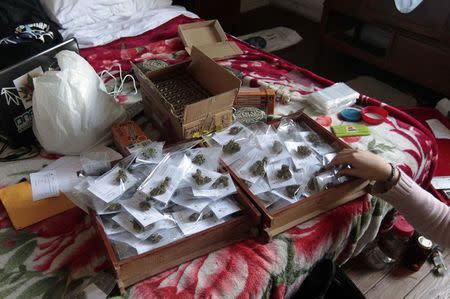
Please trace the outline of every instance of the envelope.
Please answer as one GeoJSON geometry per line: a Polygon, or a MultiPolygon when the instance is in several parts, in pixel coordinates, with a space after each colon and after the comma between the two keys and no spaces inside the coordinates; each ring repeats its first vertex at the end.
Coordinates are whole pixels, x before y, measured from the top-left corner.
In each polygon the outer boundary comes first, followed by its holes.
{"type": "Polygon", "coordinates": [[[33,201],[32,198],[31,186],[29,182],[23,182],[0,189],[0,199],[4,206],[15,229],[21,229],[68,210],[75,207],[75,206],[62,192],[60,196],[37,201],[33,201]]]}

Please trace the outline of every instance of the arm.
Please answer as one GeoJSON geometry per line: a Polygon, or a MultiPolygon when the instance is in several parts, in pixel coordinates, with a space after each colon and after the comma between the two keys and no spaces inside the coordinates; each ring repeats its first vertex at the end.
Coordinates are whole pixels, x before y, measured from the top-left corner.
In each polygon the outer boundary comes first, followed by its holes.
{"type": "Polygon", "coordinates": [[[387,201],[400,211],[411,224],[421,233],[435,242],[450,248],[450,208],[423,189],[404,173],[398,170],[394,172],[394,177],[391,179],[392,183],[387,183],[391,175],[391,166],[379,157],[368,152],[353,150],[344,150],[335,157],[329,166],[344,164],[351,165],[352,169],[343,169],[338,175],[347,175],[377,181],[372,192],[387,201]]]}

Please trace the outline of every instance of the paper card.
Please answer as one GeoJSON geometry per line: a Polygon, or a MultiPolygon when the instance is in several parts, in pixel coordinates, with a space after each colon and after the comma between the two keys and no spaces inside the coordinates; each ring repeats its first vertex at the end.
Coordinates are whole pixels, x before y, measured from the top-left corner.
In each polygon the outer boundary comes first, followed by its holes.
{"type": "Polygon", "coordinates": [[[134,247],[137,250],[138,254],[141,254],[155,249],[183,238],[184,236],[180,229],[175,227],[176,228],[167,229],[158,231],[158,234],[162,237],[160,241],[156,243],[149,239],[143,240],[135,244],[134,247]]]}
{"type": "Polygon", "coordinates": [[[207,169],[214,171],[218,171],[220,157],[222,154],[222,149],[219,147],[211,147],[207,148],[200,148],[188,150],[186,154],[194,165],[207,169]]]}
{"type": "Polygon", "coordinates": [[[161,220],[166,219],[166,217],[159,212],[154,206],[154,201],[146,201],[146,199],[139,196],[138,194],[131,199],[123,202],[123,206],[126,211],[130,214],[145,228],[154,223],[161,220]],[[151,207],[148,211],[143,211],[140,207],[141,202],[145,202],[150,203],[151,207]]]}
{"type": "Polygon", "coordinates": [[[91,160],[88,162],[83,164],[83,168],[84,172],[88,175],[100,175],[110,170],[111,168],[111,162],[109,161],[97,161],[91,160]]]}
{"type": "Polygon", "coordinates": [[[132,247],[134,247],[136,243],[140,242],[141,240],[137,238],[132,234],[125,230],[122,232],[121,232],[114,234],[108,235],[108,237],[110,240],[126,244],[132,247]]]}
{"type": "Polygon", "coordinates": [[[43,74],[43,70],[41,66],[40,66],[13,80],[14,86],[15,86],[22,101],[24,108],[27,109],[32,106],[32,97],[34,89],[33,79],[43,74]]]}
{"type": "Polygon", "coordinates": [[[236,188],[233,181],[228,173],[220,173],[200,168],[195,168],[187,174],[191,182],[194,197],[211,197],[216,199],[222,197],[232,194],[236,192],[236,188]],[[197,170],[197,169],[201,171],[203,176],[208,176],[211,180],[210,182],[203,185],[198,185],[193,177],[197,170]],[[215,186],[221,177],[226,177],[227,187],[222,184],[215,186]]]}
{"type": "Polygon", "coordinates": [[[426,121],[433,133],[437,139],[450,139],[450,130],[441,122],[437,119],[430,119],[426,121]]]}
{"type": "Polygon", "coordinates": [[[60,192],[58,183],[57,174],[55,170],[49,170],[49,171],[34,173],[30,174],[30,178],[32,191],[32,196],[34,202],[39,200],[58,196],[60,192]]]}
{"type": "Polygon", "coordinates": [[[173,218],[177,223],[183,234],[187,236],[208,229],[217,225],[224,222],[220,219],[217,219],[215,216],[200,220],[192,221],[188,218],[195,212],[187,210],[178,212],[172,213],[173,218]]]}
{"type": "Polygon", "coordinates": [[[119,167],[115,167],[109,172],[95,181],[87,190],[92,193],[99,198],[105,202],[108,203],[116,199],[123,194],[127,190],[137,183],[139,181],[131,173],[119,167]],[[126,175],[127,179],[125,181],[117,182],[117,178],[120,170],[124,171],[126,175]]]}
{"type": "Polygon", "coordinates": [[[141,230],[136,230],[133,224],[134,218],[130,215],[126,213],[121,213],[111,218],[126,230],[132,234],[137,238],[141,240],[147,239],[151,234],[155,232],[163,229],[167,229],[171,228],[176,227],[176,224],[171,220],[166,219],[153,223],[145,228],[141,230]]]}
{"type": "Polygon", "coordinates": [[[177,191],[172,198],[171,201],[178,205],[185,207],[192,210],[196,212],[200,212],[213,201],[209,198],[205,198],[195,197],[194,196],[191,189],[189,188],[190,189],[177,190],[177,191]]]}
{"type": "Polygon", "coordinates": [[[268,161],[264,163],[264,158],[268,159],[267,158],[264,152],[256,148],[254,148],[246,155],[240,159],[234,162],[231,166],[232,168],[240,178],[254,184],[258,180],[263,176],[259,175],[254,175],[252,172],[252,167],[254,167],[255,163],[259,163],[263,162],[264,166],[264,173],[265,171],[266,165],[268,161]]]}
{"type": "Polygon", "coordinates": [[[296,183],[293,173],[293,167],[292,162],[289,158],[289,160],[283,160],[272,163],[267,166],[267,175],[269,183],[271,189],[276,189],[291,185],[295,185],[296,183]],[[286,168],[286,173],[281,174],[283,165],[285,165],[289,168],[286,168]],[[285,178],[280,177],[280,174],[284,175],[287,177],[285,178]],[[290,173],[290,178],[289,176],[290,173]]]}
{"type": "Polygon", "coordinates": [[[61,192],[68,192],[72,191],[73,187],[81,182],[81,178],[78,176],[78,172],[82,170],[81,160],[79,156],[64,156],[53,162],[49,164],[49,165],[40,171],[43,172],[50,170],[55,170],[57,174],[58,185],[61,192]]]}
{"type": "Polygon", "coordinates": [[[140,187],[139,191],[150,196],[155,199],[161,202],[166,204],[170,199],[177,188],[179,184],[183,178],[183,172],[176,166],[171,165],[167,167],[160,167],[144,185],[140,187]],[[167,177],[169,181],[166,187],[166,190],[163,194],[151,196],[152,191],[162,187],[165,181],[167,177]]]}
{"type": "Polygon", "coordinates": [[[267,179],[265,176],[264,178],[260,178],[257,182],[251,185],[250,188],[249,188],[252,193],[256,195],[267,192],[271,190],[270,186],[267,181],[267,179]]]}
{"type": "Polygon", "coordinates": [[[240,123],[241,122],[235,121],[232,125],[225,129],[220,132],[215,133],[213,137],[212,137],[214,141],[223,146],[231,140],[233,139],[238,140],[247,138],[252,135],[251,131],[245,126],[240,123]],[[237,132],[237,134],[233,133],[237,132]]]}
{"type": "MultiPolygon", "coordinates": [[[[280,200],[278,200],[270,206],[266,208],[272,213],[274,213],[278,211],[283,208],[287,207],[287,206],[291,205],[291,203],[287,201],[280,198],[280,200]]],[[[272,195],[278,197],[277,195],[272,193],[272,195]]]]}
{"type": "Polygon", "coordinates": [[[265,135],[257,135],[256,138],[259,145],[271,162],[277,162],[275,161],[286,159],[290,157],[289,153],[281,141],[277,134],[269,134],[265,135]]]}
{"type": "Polygon", "coordinates": [[[434,188],[438,190],[449,189],[450,189],[450,176],[437,176],[432,179],[431,183],[434,188]]]}
{"type": "Polygon", "coordinates": [[[311,165],[320,164],[320,162],[317,158],[312,148],[310,148],[308,144],[304,142],[294,142],[289,141],[285,142],[286,147],[290,154],[294,163],[295,168],[298,169],[303,169],[310,166],[311,165]],[[304,157],[300,155],[297,151],[298,146],[305,146],[310,150],[310,154],[309,155],[304,157]]]}
{"type": "Polygon", "coordinates": [[[215,214],[218,219],[221,219],[227,216],[235,213],[241,210],[242,208],[231,198],[226,198],[216,201],[208,206],[211,211],[215,214]]]}
{"type": "Polygon", "coordinates": [[[298,185],[294,185],[293,188],[297,188],[298,186],[298,189],[295,194],[294,197],[290,197],[287,189],[289,186],[278,189],[272,191],[272,193],[281,198],[291,203],[295,203],[299,201],[302,197],[302,186],[298,185]]]}

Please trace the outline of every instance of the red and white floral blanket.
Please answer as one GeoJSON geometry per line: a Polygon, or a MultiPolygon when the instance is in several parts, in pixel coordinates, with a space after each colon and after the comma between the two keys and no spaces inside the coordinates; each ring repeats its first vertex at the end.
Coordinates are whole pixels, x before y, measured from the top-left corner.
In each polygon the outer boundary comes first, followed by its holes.
{"type": "MultiPolygon", "coordinates": [[[[360,250],[378,231],[381,221],[389,208],[381,199],[367,196],[344,205],[275,237],[271,243],[263,245],[252,241],[244,241],[201,257],[143,281],[128,289],[128,297],[133,298],[262,298],[277,298],[288,297],[296,291],[312,266],[323,257],[332,258],[342,263],[360,250]]],[[[74,209],[20,231],[13,230],[4,209],[0,209],[0,298],[61,298],[64,293],[68,294],[78,292],[82,283],[90,279],[94,274],[107,269],[107,260],[101,243],[90,219],[80,210],[74,209]]],[[[435,141],[426,128],[412,118],[394,107],[384,106],[391,113],[388,121],[382,125],[371,127],[371,136],[345,139],[354,146],[370,150],[397,164],[420,183],[428,184],[435,166],[437,157],[435,141]]],[[[278,112],[301,107],[301,96],[333,83],[275,56],[258,50],[238,41],[245,54],[219,63],[239,74],[247,85],[269,85],[291,98],[290,106],[277,106],[278,112]]],[[[151,59],[162,60],[170,64],[182,61],[189,58],[177,34],[178,24],[196,21],[185,16],[180,16],[157,28],[135,37],[121,39],[104,46],[82,50],[82,54],[97,71],[112,69],[118,62],[126,72],[130,70],[130,61],[136,62],[151,59]]],[[[342,122],[334,115],[313,115],[325,127],[342,122]]],[[[361,97],[360,105],[384,105],[373,99],[361,97]]]]}

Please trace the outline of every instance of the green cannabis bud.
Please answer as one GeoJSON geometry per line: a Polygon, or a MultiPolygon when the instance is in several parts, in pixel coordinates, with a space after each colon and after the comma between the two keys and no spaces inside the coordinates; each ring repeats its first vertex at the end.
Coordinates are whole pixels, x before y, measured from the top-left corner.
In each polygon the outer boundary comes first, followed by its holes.
{"type": "Polygon", "coordinates": [[[157,187],[153,188],[150,192],[150,196],[152,196],[152,197],[164,194],[166,192],[171,180],[171,178],[169,177],[165,177],[165,178],[157,187]]]}
{"type": "Polygon", "coordinates": [[[239,152],[241,149],[240,145],[236,142],[234,140],[230,140],[223,148],[223,152],[229,154],[233,154],[239,152]]]}
{"type": "Polygon", "coordinates": [[[200,153],[198,154],[192,159],[192,163],[196,165],[200,165],[199,166],[205,163],[206,160],[203,154],[200,153]]]}
{"type": "Polygon", "coordinates": [[[301,146],[298,146],[296,151],[299,157],[304,158],[310,155],[311,155],[312,152],[311,151],[308,146],[303,145],[299,145],[301,146]]]}
{"type": "Polygon", "coordinates": [[[293,198],[294,198],[298,191],[299,191],[300,187],[300,185],[289,185],[291,186],[287,186],[285,189],[288,196],[288,197],[293,198]]]}
{"type": "Polygon", "coordinates": [[[163,236],[158,233],[153,233],[149,236],[149,240],[153,243],[157,243],[161,241],[162,238],[163,240],[163,236]]]}
{"type": "Polygon", "coordinates": [[[313,133],[309,133],[307,136],[307,140],[315,146],[319,146],[322,142],[322,141],[319,136],[313,133]]]}
{"type": "Polygon", "coordinates": [[[287,180],[292,178],[292,174],[290,170],[288,165],[284,164],[283,164],[279,170],[277,171],[276,176],[278,179],[283,180],[287,180]]]}
{"type": "Polygon", "coordinates": [[[122,169],[119,169],[116,177],[115,180],[117,184],[124,183],[126,182],[128,178],[127,175],[126,171],[122,169]]]}
{"type": "Polygon", "coordinates": [[[150,202],[146,201],[143,201],[139,203],[139,207],[141,211],[147,211],[151,209],[151,207],[152,207],[150,202]]]}
{"type": "Polygon", "coordinates": [[[114,204],[109,205],[107,209],[105,210],[108,212],[113,212],[121,210],[121,205],[117,203],[112,203],[114,204]]]}
{"type": "Polygon", "coordinates": [[[235,127],[231,127],[229,131],[229,134],[232,135],[236,135],[243,130],[243,127],[237,126],[233,126],[235,127]]]}
{"type": "Polygon", "coordinates": [[[251,172],[253,176],[263,176],[266,174],[265,167],[266,163],[267,165],[267,159],[266,157],[261,160],[256,161],[250,168],[250,172],[251,172]]]}
{"type": "Polygon", "coordinates": [[[211,182],[211,178],[203,175],[200,169],[197,169],[196,171],[192,176],[194,179],[197,185],[202,186],[200,185],[204,185],[210,182],[211,182]]]}
{"type": "Polygon", "coordinates": [[[222,176],[218,178],[217,178],[212,185],[212,189],[213,188],[215,189],[220,187],[221,185],[223,189],[224,188],[228,187],[229,183],[229,178],[226,176],[222,176]]]}
{"type": "Polygon", "coordinates": [[[145,159],[148,159],[155,158],[156,154],[157,154],[157,150],[153,148],[149,148],[145,150],[142,154],[145,159]]]}

